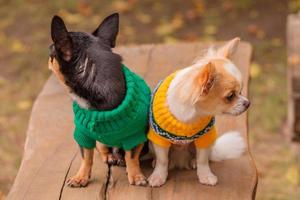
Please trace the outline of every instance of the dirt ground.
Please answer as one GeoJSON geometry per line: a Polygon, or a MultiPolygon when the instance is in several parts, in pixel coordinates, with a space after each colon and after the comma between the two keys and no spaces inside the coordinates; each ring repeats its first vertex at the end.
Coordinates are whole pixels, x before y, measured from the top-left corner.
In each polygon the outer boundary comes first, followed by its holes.
{"type": "Polygon", "coordinates": [[[0,111],[0,198],[5,196],[12,184],[20,163],[25,139],[25,134],[32,105],[37,95],[50,73],[47,68],[48,45],[50,44],[50,37],[49,32],[51,17],[55,14],[62,16],[71,30],[93,31],[103,17],[117,10],[121,15],[121,26],[117,45],[149,43],[174,43],[182,41],[198,41],[227,40],[233,37],[238,36],[252,44],[254,48],[251,70],[250,96],[252,105],[249,111],[250,123],[250,142],[259,172],[259,183],[257,193],[257,199],[284,199],[288,200],[299,199],[300,194],[299,171],[294,157],[290,150],[288,143],[283,140],[282,129],[286,116],[287,103],[286,86],[286,18],[288,13],[300,9],[300,1],[275,0],[215,0],[211,1],[191,0],[182,1],[178,0],[166,1],[145,0],[141,2],[134,0],[73,1],[69,0],[53,1],[29,0],[25,1],[19,0],[8,1],[0,0],[0,111]]]}

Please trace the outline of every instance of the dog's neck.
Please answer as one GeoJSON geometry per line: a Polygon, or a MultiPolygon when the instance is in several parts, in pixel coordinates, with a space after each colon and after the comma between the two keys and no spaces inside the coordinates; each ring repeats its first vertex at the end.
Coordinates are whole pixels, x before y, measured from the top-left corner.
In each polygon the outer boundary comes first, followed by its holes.
{"type": "Polygon", "coordinates": [[[174,117],[180,121],[187,123],[190,123],[195,121],[201,117],[207,116],[208,115],[196,109],[196,106],[191,104],[184,103],[180,100],[176,86],[181,82],[184,81],[185,77],[187,73],[193,73],[191,69],[192,68],[187,68],[177,72],[177,73],[174,78],[171,82],[167,92],[167,104],[171,113],[174,117]]]}

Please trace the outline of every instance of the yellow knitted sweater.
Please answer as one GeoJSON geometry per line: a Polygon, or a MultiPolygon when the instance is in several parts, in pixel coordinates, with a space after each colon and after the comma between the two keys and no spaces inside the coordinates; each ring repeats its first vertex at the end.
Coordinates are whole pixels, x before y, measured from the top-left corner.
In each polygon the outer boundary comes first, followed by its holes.
{"type": "Polygon", "coordinates": [[[214,124],[214,117],[212,116],[201,117],[197,121],[190,123],[185,123],[178,120],[171,114],[167,105],[167,96],[166,94],[168,90],[169,86],[175,75],[175,73],[167,77],[159,86],[153,94],[150,115],[155,122],[162,130],[177,136],[181,138],[187,138],[178,140],[176,139],[165,137],[155,132],[150,119],[150,128],[148,134],[148,139],[154,143],[160,146],[165,147],[170,147],[171,144],[185,144],[193,141],[197,148],[206,148],[213,144],[217,136],[216,130],[214,124]],[[207,128],[207,130],[198,137],[194,139],[190,139],[198,133],[207,128]],[[212,126],[208,127],[209,123],[212,126]]]}

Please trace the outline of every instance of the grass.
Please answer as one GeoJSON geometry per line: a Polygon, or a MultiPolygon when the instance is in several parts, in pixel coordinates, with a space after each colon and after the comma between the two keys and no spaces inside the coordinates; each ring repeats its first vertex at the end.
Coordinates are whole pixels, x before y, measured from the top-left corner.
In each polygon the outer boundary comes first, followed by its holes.
{"type": "Polygon", "coordinates": [[[121,12],[121,24],[118,45],[150,43],[189,41],[226,40],[238,35],[244,40],[248,41],[254,46],[254,52],[251,73],[250,96],[252,103],[250,111],[250,139],[253,152],[257,162],[260,178],[257,194],[257,199],[296,199],[300,194],[299,184],[293,178],[295,173],[296,161],[287,143],[284,142],[280,133],[286,117],[287,104],[286,83],[286,68],[285,19],[289,10],[294,11],[300,8],[299,0],[288,1],[277,1],[267,0],[263,1],[239,0],[230,0],[200,1],[190,0],[183,2],[178,0],[168,1],[156,1],[146,0],[142,2],[118,0],[95,2],[65,0],[57,1],[47,1],[35,0],[23,1],[19,0],[9,1],[0,0],[0,91],[0,104],[3,105],[0,110],[0,198],[9,191],[20,163],[24,144],[26,130],[32,104],[50,73],[47,68],[48,46],[50,42],[49,30],[51,17],[55,14],[62,16],[71,30],[93,31],[103,17],[115,11],[121,12]]]}

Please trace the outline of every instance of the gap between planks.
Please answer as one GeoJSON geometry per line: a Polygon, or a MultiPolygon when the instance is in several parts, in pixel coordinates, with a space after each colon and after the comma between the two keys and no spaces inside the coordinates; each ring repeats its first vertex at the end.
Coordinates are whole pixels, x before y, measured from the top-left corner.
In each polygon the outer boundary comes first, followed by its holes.
{"type": "Polygon", "coordinates": [[[59,196],[59,200],[61,200],[65,185],[66,185],[67,178],[69,174],[70,170],[74,160],[75,160],[76,157],[78,153],[77,151],[71,160],[70,163],[70,164],[66,172],[66,174],[61,188],[59,196]]]}

